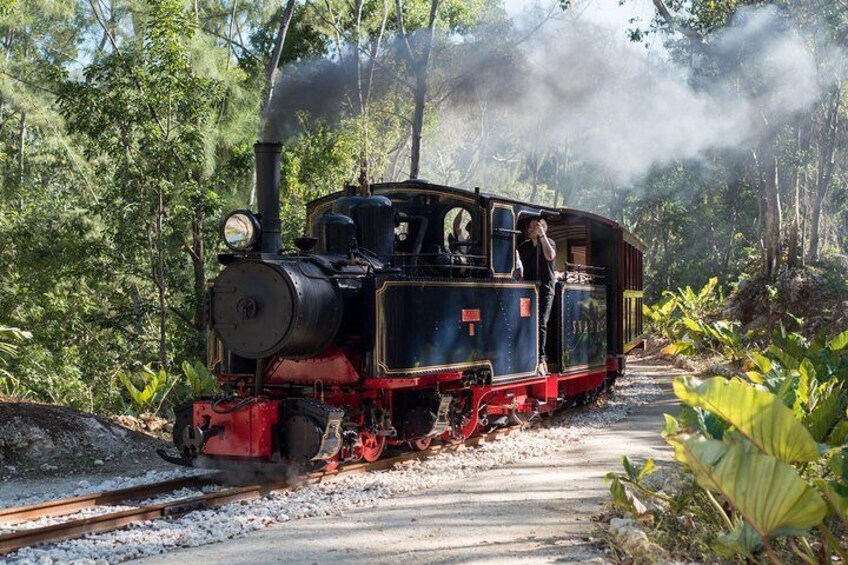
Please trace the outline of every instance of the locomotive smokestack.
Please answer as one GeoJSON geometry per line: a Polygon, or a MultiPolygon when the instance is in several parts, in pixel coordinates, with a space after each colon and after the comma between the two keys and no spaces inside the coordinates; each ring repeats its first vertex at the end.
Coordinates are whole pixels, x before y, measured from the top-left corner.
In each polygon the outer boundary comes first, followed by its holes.
{"type": "Polygon", "coordinates": [[[280,162],[282,147],[282,143],[270,143],[258,142],[254,145],[258,204],[258,211],[262,220],[262,229],[260,251],[264,253],[277,253],[281,247],[280,197],[279,191],[280,179],[280,162]]]}

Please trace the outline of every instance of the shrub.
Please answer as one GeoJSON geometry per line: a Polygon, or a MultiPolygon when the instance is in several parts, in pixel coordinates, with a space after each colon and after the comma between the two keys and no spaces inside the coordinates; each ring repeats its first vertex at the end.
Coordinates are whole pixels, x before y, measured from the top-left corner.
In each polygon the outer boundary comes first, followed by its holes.
{"type": "Polygon", "coordinates": [[[9,395],[17,394],[20,388],[17,380],[8,368],[10,361],[16,357],[18,352],[18,347],[17,343],[31,338],[32,334],[14,327],[0,326],[0,386],[0,391],[9,395]]]}
{"type": "MultiPolygon", "coordinates": [[[[732,379],[714,377],[703,381],[692,377],[677,378],[673,389],[684,404],[677,418],[667,415],[663,435],[675,451],[675,458],[694,479],[692,488],[702,491],[723,526],[712,534],[712,548],[719,554],[749,556],[762,547],[771,561],[779,562],[774,539],[787,538],[786,548],[805,562],[830,562],[832,553],[848,563],[848,554],[833,532],[837,524],[848,525],[848,398],[846,380],[848,373],[848,330],[828,339],[821,337],[809,344],[800,334],[787,333],[782,327],[764,353],[750,352],[747,371],[732,379]]],[[[647,511],[639,496],[672,500],[645,487],[642,480],[655,469],[651,460],[641,469],[624,459],[625,472],[608,474],[615,504],[637,515],[647,511]]]]}
{"type": "Polygon", "coordinates": [[[140,414],[147,413],[158,413],[161,409],[168,396],[177,382],[175,379],[170,379],[165,369],[154,370],[148,366],[144,366],[141,370],[131,373],[119,372],[117,376],[123,384],[135,410],[140,414]]]}

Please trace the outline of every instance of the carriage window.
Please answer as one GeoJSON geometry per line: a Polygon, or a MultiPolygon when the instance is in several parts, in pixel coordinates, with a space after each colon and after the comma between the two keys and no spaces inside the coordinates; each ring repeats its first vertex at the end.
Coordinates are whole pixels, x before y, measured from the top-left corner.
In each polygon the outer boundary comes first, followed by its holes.
{"type": "Polygon", "coordinates": [[[445,214],[444,221],[444,241],[445,249],[452,252],[469,253],[468,245],[458,245],[458,244],[472,241],[472,233],[471,214],[467,209],[460,207],[454,207],[445,214]]]}

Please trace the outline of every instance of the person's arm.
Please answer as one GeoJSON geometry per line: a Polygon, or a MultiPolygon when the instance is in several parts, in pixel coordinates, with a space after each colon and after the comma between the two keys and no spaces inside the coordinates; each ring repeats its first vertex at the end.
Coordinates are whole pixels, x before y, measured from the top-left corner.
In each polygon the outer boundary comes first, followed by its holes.
{"type": "Polygon", "coordinates": [[[537,225],[537,231],[538,237],[545,259],[550,262],[555,260],[556,252],[554,243],[547,237],[545,230],[541,225],[537,225]]]}
{"type": "Polygon", "coordinates": [[[517,280],[523,280],[523,264],[521,260],[520,255],[516,249],[515,256],[515,263],[516,267],[513,273],[513,278],[517,280]]]}

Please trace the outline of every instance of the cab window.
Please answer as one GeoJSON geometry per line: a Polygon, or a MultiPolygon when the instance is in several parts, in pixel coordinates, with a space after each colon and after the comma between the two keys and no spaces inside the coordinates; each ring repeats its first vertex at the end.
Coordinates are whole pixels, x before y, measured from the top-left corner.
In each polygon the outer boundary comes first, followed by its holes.
{"type": "Polygon", "coordinates": [[[473,239],[472,230],[471,214],[466,208],[457,206],[448,210],[444,217],[443,229],[445,250],[455,253],[469,253],[471,243],[473,239]]]}

